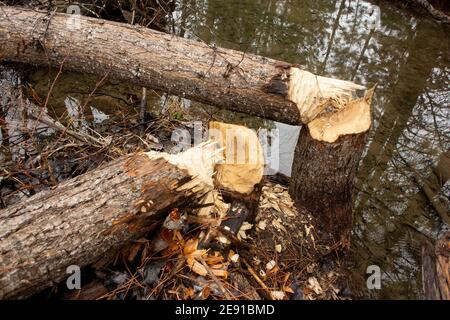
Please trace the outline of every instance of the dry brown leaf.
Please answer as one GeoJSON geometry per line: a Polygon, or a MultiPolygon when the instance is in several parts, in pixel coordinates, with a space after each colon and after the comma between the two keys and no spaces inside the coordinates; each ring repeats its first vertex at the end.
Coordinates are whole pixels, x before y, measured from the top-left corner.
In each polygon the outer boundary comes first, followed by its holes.
{"type": "Polygon", "coordinates": [[[205,267],[200,263],[192,257],[188,257],[186,261],[191,270],[195,273],[202,276],[206,276],[208,273],[205,267]]]}
{"type": "Polygon", "coordinates": [[[283,289],[283,291],[288,293],[293,294],[295,293],[293,289],[289,286],[284,286],[283,289]]]}
{"type": "Polygon", "coordinates": [[[220,277],[227,279],[228,277],[228,272],[227,270],[215,269],[211,269],[212,272],[215,276],[220,277]]]}
{"type": "Polygon", "coordinates": [[[137,254],[142,246],[142,243],[135,243],[137,244],[132,245],[128,256],[128,261],[131,262],[134,260],[137,254]]]}
{"type": "Polygon", "coordinates": [[[197,250],[198,244],[198,238],[192,238],[187,241],[183,249],[183,254],[185,255],[189,255],[193,253],[197,250]]]}

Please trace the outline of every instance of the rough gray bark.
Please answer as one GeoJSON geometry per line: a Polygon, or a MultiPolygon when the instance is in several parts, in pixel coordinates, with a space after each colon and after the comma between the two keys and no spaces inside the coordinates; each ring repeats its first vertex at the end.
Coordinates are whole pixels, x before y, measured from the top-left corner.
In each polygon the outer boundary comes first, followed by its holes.
{"type": "Polygon", "coordinates": [[[325,231],[324,239],[329,238],[331,244],[341,241],[347,246],[353,220],[352,213],[353,203],[352,194],[354,182],[359,163],[366,140],[368,131],[362,133],[342,136],[335,142],[331,143],[315,140],[310,135],[307,126],[303,126],[300,135],[295,151],[289,190],[290,195],[297,204],[311,211],[316,221],[316,231],[325,231]]]}
{"type": "Polygon", "coordinates": [[[78,22],[72,23],[74,16],[56,13],[43,13],[14,7],[2,6],[0,10],[0,57],[6,61],[55,66],[64,65],[64,69],[100,75],[108,74],[112,78],[131,82],[141,86],[164,91],[176,95],[228,109],[291,124],[299,124],[300,120],[298,110],[294,104],[280,95],[266,93],[263,88],[278,71],[278,66],[288,64],[267,58],[227,49],[211,47],[204,43],[177,37],[141,27],[80,16],[76,16],[78,22]]]}
{"type": "Polygon", "coordinates": [[[435,246],[428,242],[423,245],[422,250],[422,282],[424,294],[427,300],[450,300],[450,231],[442,235],[437,241],[435,246]]]}
{"type": "Polygon", "coordinates": [[[190,188],[183,190],[178,189],[192,181],[192,177],[185,171],[169,163],[162,158],[152,159],[141,153],[115,160],[100,168],[62,183],[52,190],[44,191],[28,199],[0,211],[0,298],[23,298],[61,281],[67,276],[66,268],[71,265],[85,266],[95,262],[106,254],[111,254],[131,240],[141,237],[163,219],[168,209],[194,201],[203,191],[197,187],[195,192],[190,188]]]}

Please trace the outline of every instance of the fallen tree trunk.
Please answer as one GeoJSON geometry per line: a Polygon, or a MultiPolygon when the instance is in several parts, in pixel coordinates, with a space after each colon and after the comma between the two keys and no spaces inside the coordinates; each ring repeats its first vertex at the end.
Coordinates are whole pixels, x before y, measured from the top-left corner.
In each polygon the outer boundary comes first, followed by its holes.
{"type": "Polygon", "coordinates": [[[59,282],[66,276],[66,268],[71,265],[82,267],[95,262],[106,255],[111,254],[131,240],[141,237],[162,221],[169,210],[174,207],[184,205],[200,199],[213,188],[211,176],[216,158],[215,144],[207,142],[178,155],[170,155],[156,152],[140,153],[115,160],[100,168],[62,183],[53,190],[44,191],[30,198],[0,211],[0,298],[23,298],[59,282]]]}
{"type": "Polygon", "coordinates": [[[213,47],[201,42],[181,38],[155,31],[146,28],[80,16],[75,16],[64,14],[38,12],[15,7],[1,6],[0,11],[0,58],[5,61],[54,66],[64,65],[64,69],[100,75],[107,74],[113,78],[225,108],[232,111],[241,112],[291,124],[301,124],[299,112],[294,103],[279,95],[268,93],[263,88],[285,63],[263,57],[227,49],[213,47]]]}

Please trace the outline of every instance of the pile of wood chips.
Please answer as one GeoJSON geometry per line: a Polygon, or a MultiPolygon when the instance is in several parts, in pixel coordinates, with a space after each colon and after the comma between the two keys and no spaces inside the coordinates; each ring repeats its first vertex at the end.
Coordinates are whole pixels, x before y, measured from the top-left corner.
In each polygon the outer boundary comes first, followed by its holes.
{"type": "Polygon", "coordinates": [[[174,299],[179,300],[192,299],[196,300],[213,299],[272,299],[276,300],[291,299],[345,299],[340,294],[344,287],[342,269],[339,260],[329,248],[319,244],[315,237],[316,233],[311,223],[311,216],[296,209],[285,187],[267,180],[263,182],[262,191],[255,219],[243,223],[236,235],[219,226],[220,222],[224,220],[213,207],[209,217],[199,217],[196,210],[175,209],[169,215],[158,233],[150,238],[144,238],[125,248],[111,261],[101,261],[93,267],[95,278],[90,285],[84,285],[82,290],[65,295],[64,298],[75,299],[174,299]]]}

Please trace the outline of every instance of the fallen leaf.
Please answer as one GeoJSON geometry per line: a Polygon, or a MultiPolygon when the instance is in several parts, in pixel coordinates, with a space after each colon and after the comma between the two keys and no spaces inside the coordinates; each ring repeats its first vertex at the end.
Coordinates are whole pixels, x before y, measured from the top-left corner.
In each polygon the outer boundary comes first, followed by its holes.
{"type": "Polygon", "coordinates": [[[196,239],[192,238],[187,241],[183,249],[183,251],[184,255],[188,255],[191,254],[197,250],[198,244],[198,239],[196,239]]]}
{"type": "Polygon", "coordinates": [[[142,245],[142,243],[136,243],[138,244],[134,244],[131,248],[128,256],[128,260],[129,262],[133,261],[140,249],[142,245]]]}

